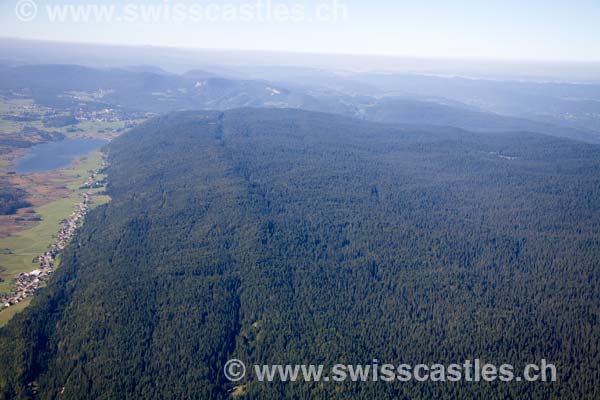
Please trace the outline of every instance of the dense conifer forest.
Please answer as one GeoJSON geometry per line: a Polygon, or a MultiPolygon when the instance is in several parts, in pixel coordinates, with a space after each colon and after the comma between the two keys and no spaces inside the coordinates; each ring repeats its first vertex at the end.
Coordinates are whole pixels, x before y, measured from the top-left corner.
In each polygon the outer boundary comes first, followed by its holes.
{"type": "Polygon", "coordinates": [[[242,382],[247,399],[351,399],[475,398],[496,399],[600,399],[600,146],[525,132],[478,134],[454,128],[380,125],[326,114],[289,110],[242,109],[223,112],[183,112],[156,118],[113,141],[108,148],[108,191],[113,201],[92,211],[47,286],[36,295],[31,306],[0,331],[0,386],[4,398],[75,399],[144,399],[229,398],[233,385],[221,373],[226,360],[236,357],[250,364],[368,364],[374,359],[391,363],[453,363],[475,358],[521,367],[544,358],[558,366],[558,383],[426,383],[412,382],[276,383],[242,382]]]}
{"type": "Polygon", "coordinates": [[[27,207],[31,205],[30,203],[26,201],[26,193],[22,190],[18,188],[11,187],[10,183],[5,179],[0,179],[0,185],[2,185],[3,189],[0,193],[0,215],[4,215],[13,214],[20,208],[27,207]]]}

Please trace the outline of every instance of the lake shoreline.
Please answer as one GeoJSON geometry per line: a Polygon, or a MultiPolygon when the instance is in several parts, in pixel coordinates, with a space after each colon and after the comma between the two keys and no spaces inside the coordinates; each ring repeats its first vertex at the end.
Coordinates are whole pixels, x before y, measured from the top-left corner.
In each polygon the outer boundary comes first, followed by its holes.
{"type": "Polygon", "coordinates": [[[23,154],[12,159],[12,172],[23,175],[27,174],[49,172],[66,167],[73,163],[76,159],[99,149],[108,143],[108,140],[97,138],[66,138],[60,141],[41,143],[28,148],[23,154]]]}

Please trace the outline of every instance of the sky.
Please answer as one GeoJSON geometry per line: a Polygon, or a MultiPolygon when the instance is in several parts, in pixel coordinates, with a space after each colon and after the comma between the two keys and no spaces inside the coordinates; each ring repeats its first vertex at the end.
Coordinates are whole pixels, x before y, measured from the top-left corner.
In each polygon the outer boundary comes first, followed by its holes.
{"type": "Polygon", "coordinates": [[[445,0],[368,0],[325,0],[321,1],[269,0],[146,0],[129,1],[57,0],[3,0],[0,4],[0,36],[6,37],[98,43],[202,48],[283,51],[322,53],[509,60],[600,61],[600,1],[582,0],[445,0]]]}

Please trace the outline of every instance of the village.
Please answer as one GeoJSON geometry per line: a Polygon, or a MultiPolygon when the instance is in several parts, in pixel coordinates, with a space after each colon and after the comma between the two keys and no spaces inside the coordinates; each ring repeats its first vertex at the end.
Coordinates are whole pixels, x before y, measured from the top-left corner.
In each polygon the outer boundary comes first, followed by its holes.
{"type": "MultiPolygon", "coordinates": [[[[16,290],[8,294],[0,296],[0,310],[14,305],[33,295],[36,291],[54,270],[57,256],[65,247],[76,232],[87,212],[91,201],[91,192],[84,192],[82,195],[82,201],[76,205],[73,212],[67,219],[63,221],[56,237],[56,241],[50,246],[49,250],[45,252],[38,257],[38,268],[28,273],[20,273],[16,280],[16,290]]],[[[90,175],[82,187],[84,189],[98,188],[101,183],[95,181],[100,170],[96,170],[90,175]]]]}

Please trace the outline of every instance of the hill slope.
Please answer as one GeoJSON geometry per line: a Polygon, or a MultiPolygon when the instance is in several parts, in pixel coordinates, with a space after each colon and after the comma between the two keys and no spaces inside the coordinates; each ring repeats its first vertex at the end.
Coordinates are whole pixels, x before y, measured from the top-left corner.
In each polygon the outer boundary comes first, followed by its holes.
{"type": "Polygon", "coordinates": [[[482,111],[441,104],[429,101],[421,101],[412,99],[394,98],[384,98],[363,109],[361,115],[365,119],[370,121],[388,123],[421,124],[451,126],[473,131],[486,132],[524,131],[541,133],[559,137],[569,138],[595,144],[600,144],[600,133],[583,129],[578,129],[515,117],[500,115],[482,111]]]}
{"type": "Polygon", "coordinates": [[[223,112],[179,113],[155,119],[110,144],[109,190],[113,202],[92,211],[48,287],[35,296],[33,304],[0,332],[0,384],[6,398],[26,397],[38,386],[38,398],[137,398],[226,398],[231,387],[221,372],[225,360],[236,357],[249,363],[370,363],[375,358],[387,363],[454,363],[477,357],[496,364],[511,363],[518,367],[546,358],[559,366],[560,383],[452,383],[444,384],[398,383],[262,384],[252,381],[245,389],[251,398],[526,398],[593,398],[598,395],[600,268],[600,147],[534,134],[479,135],[455,129],[396,128],[323,114],[289,110],[242,109],[223,112]]]}

